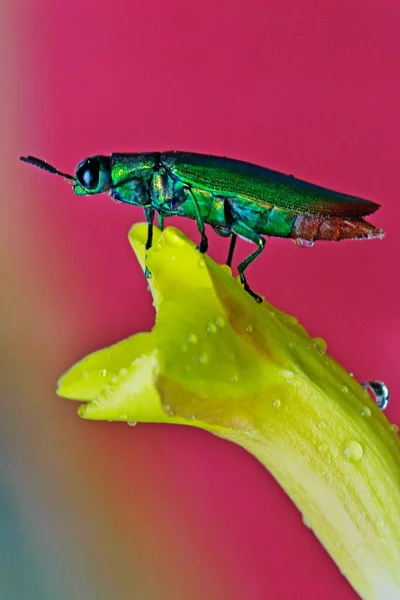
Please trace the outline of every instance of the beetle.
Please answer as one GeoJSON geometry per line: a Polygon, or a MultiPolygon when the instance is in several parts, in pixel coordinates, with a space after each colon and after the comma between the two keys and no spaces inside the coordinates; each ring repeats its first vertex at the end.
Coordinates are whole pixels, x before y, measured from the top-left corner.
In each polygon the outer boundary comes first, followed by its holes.
{"type": "Polygon", "coordinates": [[[82,196],[109,192],[114,201],[143,207],[148,227],[146,249],[151,248],[154,216],[158,212],[158,224],[162,230],[164,217],[178,215],[196,220],[201,239],[198,250],[204,254],[209,246],[204,224],[209,224],[221,236],[231,237],[227,265],[231,267],[237,236],[256,244],[257,248],[238,265],[238,273],[245,290],[260,303],[262,298],[251,290],[244,274],[246,269],[261,253],[266,245],[263,235],[293,239],[296,244],[303,247],[311,246],[317,240],[339,241],[343,239],[382,238],[385,233],[362,218],[378,210],[379,205],[374,202],[328,189],[276,171],[239,160],[188,152],[168,151],[166,152],[126,153],[92,156],[81,161],[76,168],[74,176],[62,172],[40,159],[30,156],[19,158],[23,161],[65,178],[72,183],[75,194],[82,196]]]}

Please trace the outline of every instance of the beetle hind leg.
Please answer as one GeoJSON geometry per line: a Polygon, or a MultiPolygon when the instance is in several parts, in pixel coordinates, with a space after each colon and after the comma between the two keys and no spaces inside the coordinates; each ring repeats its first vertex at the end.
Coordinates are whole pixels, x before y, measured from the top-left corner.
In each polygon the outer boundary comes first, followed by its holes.
{"type": "Polygon", "coordinates": [[[250,294],[258,303],[262,303],[262,298],[251,289],[247,282],[244,272],[256,259],[265,248],[265,239],[260,235],[240,221],[236,221],[231,225],[232,233],[237,235],[249,241],[251,241],[257,244],[257,249],[238,265],[238,271],[241,282],[246,292],[250,294]]]}

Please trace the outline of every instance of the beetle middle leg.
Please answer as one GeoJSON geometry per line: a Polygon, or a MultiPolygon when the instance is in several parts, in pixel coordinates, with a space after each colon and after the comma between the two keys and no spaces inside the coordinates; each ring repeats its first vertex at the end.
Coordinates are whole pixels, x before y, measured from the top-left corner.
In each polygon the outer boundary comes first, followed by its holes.
{"type": "Polygon", "coordinates": [[[208,249],[208,239],[205,233],[205,227],[203,218],[201,214],[200,208],[194,193],[189,187],[187,190],[194,207],[197,225],[199,231],[201,235],[201,240],[200,245],[196,248],[202,253],[206,253],[208,249]]]}
{"type": "Polygon", "coordinates": [[[238,270],[239,276],[244,288],[257,302],[261,303],[262,299],[259,295],[252,291],[247,282],[244,272],[248,267],[261,253],[264,249],[265,245],[265,239],[260,235],[240,221],[232,222],[231,228],[233,233],[245,239],[253,242],[257,244],[257,249],[238,265],[238,270]]]}
{"type": "Polygon", "coordinates": [[[234,233],[232,233],[230,243],[227,260],[226,261],[226,266],[231,267],[235,248],[237,239],[237,235],[234,233]]]}

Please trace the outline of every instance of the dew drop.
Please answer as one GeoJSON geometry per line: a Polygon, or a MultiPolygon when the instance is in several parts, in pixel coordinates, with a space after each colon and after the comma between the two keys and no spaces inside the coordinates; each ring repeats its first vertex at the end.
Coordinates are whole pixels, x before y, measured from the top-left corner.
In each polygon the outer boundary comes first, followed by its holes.
{"type": "Polygon", "coordinates": [[[381,520],[378,520],[377,524],[379,527],[379,528],[383,529],[385,526],[385,521],[383,519],[379,519],[381,520]]]}
{"type": "Polygon", "coordinates": [[[341,391],[344,393],[348,393],[348,387],[346,386],[342,386],[341,391]]]}
{"type": "Polygon", "coordinates": [[[119,419],[123,421],[127,421],[128,415],[125,413],[119,415],[119,419]]]}
{"type": "Polygon", "coordinates": [[[361,383],[361,386],[367,391],[378,406],[382,411],[386,409],[389,403],[390,397],[388,388],[384,382],[375,380],[372,380],[361,383]]]}
{"type": "Polygon", "coordinates": [[[250,324],[248,324],[246,328],[246,332],[251,333],[252,333],[253,329],[253,326],[250,324]]]}
{"type": "Polygon", "coordinates": [[[119,375],[123,377],[123,376],[127,375],[128,371],[129,370],[125,368],[121,368],[119,372],[119,375]]]}
{"type": "Polygon", "coordinates": [[[293,240],[296,245],[300,247],[305,248],[311,247],[314,245],[314,241],[312,240],[307,240],[303,238],[298,238],[293,240]]]}
{"type": "Polygon", "coordinates": [[[288,345],[289,349],[293,349],[294,347],[294,346],[293,342],[289,342],[288,345]]]}
{"type": "Polygon", "coordinates": [[[399,430],[399,426],[396,424],[391,424],[390,426],[390,430],[396,434],[397,434],[399,430]]]}
{"type": "Polygon", "coordinates": [[[349,376],[353,378],[354,376],[355,375],[351,372],[350,371],[349,376]]]}
{"type": "Polygon", "coordinates": [[[170,405],[168,404],[164,404],[163,403],[162,408],[168,415],[172,415],[174,414],[172,409],[170,405]]]}
{"type": "Polygon", "coordinates": [[[326,341],[323,338],[317,337],[312,340],[313,342],[314,347],[322,354],[326,354],[325,353],[327,349],[327,345],[326,341]]]}
{"type": "Polygon", "coordinates": [[[302,515],[302,519],[304,524],[307,528],[311,528],[311,523],[309,519],[306,515],[302,515]]]}
{"type": "Polygon", "coordinates": [[[198,360],[200,364],[206,365],[209,361],[209,358],[207,354],[204,353],[200,355],[198,360]]]}
{"type": "Polygon", "coordinates": [[[210,333],[215,333],[217,332],[217,328],[216,324],[212,323],[210,323],[207,327],[207,332],[210,333]]]}
{"type": "Polygon", "coordinates": [[[102,369],[100,370],[100,374],[102,377],[106,377],[108,372],[107,369],[102,369]]]}
{"type": "Polygon", "coordinates": [[[235,383],[236,382],[238,381],[238,377],[237,373],[235,373],[231,375],[230,380],[230,381],[235,383]]]}
{"type": "Polygon", "coordinates": [[[270,312],[269,310],[270,317],[273,318],[275,317],[275,312],[271,310],[270,312]]]}
{"type": "Polygon", "coordinates": [[[272,403],[273,408],[277,409],[278,410],[280,409],[281,405],[281,400],[279,399],[275,399],[272,403]]]}
{"type": "Polygon", "coordinates": [[[193,333],[189,335],[187,339],[187,342],[191,344],[195,344],[199,341],[198,340],[197,336],[193,333]]]}
{"type": "Polygon", "coordinates": [[[118,379],[116,376],[112,376],[110,380],[112,384],[113,383],[116,383],[118,379]]]}
{"type": "Polygon", "coordinates": [[[133,421],[127,421],[128,426],[133,427],[137,425],[137,422],[133,421]]]}
{"type": "Polygon", "coordinates": [[[351,441],[346,442],[344,449],[344,454],[347,459],[352,462],[358,462],[362,457],[363,453],[363,449],[360,443],[354,440],[349,440],[351,441]]]}
{"type": "Polygon", "coordinates": [[[219,317],[217,317],[215,321],[215,325],[220,328],[222,328],[224,327],[226,323],[225,319],[221,316],[219,317]]]}
{"type": "Polygon", "coordinates": [[[320,423],[319,421],[318,428],[321,430],[325,430],[326,428],[326,423],[322,421],[320,423]]]}
{"type": "Polygon", "coordinates": [[[325,454],[328,450],[328,444],[324,442],[318,445],[318,452],[322,454],[325,454]]]}
{"type": "Polygon", "coordinates": [[[369,407],[365,405],[361,411],[361,416],[364,417],[370,417],[371,415],[371,411],[369,407]]]}
{"type": "Polygon", "coordinates": [[[204,258],[200,258],[198,262],[199,269],[200,268],[204,268],[205,266],[205,262],[204,258]]]}

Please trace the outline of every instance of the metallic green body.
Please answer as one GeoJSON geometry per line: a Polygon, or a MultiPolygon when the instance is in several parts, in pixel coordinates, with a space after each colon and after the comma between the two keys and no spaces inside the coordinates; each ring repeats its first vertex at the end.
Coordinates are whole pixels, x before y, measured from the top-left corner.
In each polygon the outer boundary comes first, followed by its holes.
{"type": "Polygon", "coordinates": [[[295,223],[298,216],[349,219],[357,218],[375,211],[379,207],[375,203],[320,187],[266,168],[235,160],[199,154],[178,152],[163,152],[165,153],[115,154],[110,155],[111,162],[112,182],[118,186],[111,194],[113,198],[123,202],[141,205],[151,204],[154,209],[164,216],[179,215],[195,219],[196,213],[191,202],[187,202],[187,194],[182,193],[182,188],[191,190],[196,197],[203,221],[209,224],[221,233],[228,235],[225,200],[229,202],[231,213],[234,219],[242,221],[257,233],[277,237],[293,237],[295,223]],[[136,178],[123,185],[118,185],[128,177],[136,178]]]}
{"type": "Polygon", "coordinates": [[[383,237],[383,232],[361,218],[374,212],[380,206],[373,202],[324,188],[272,170],[237,160],[193,153],[171,151],[130,154],[114,154],[87,158],[78,165],[74,177],[62,173],[42,160],[24,156],[22,160],[73,181],[74,192],[79,195],[93,195],[108,191],[114,200],[143,207],[149,226],[147,248],[151,247],[153,219],[157,211],[160,224],[164,217],[178,215],[196,220],[201,237],[199,251],[204,252],[209,248],[204,223],[211,225],[219,235],[233,237],[227,263],[231,263],[236,236],[240,236],[257,244],[257,248],[246,260],[239,264],[238,270],[245,289],[258,299],[248,286],[244,274],[245,270],[263,250],[265,241],[262,235],[291,238],[302,246],[312,245],[315,240],[331,240],[383,237]]]}

